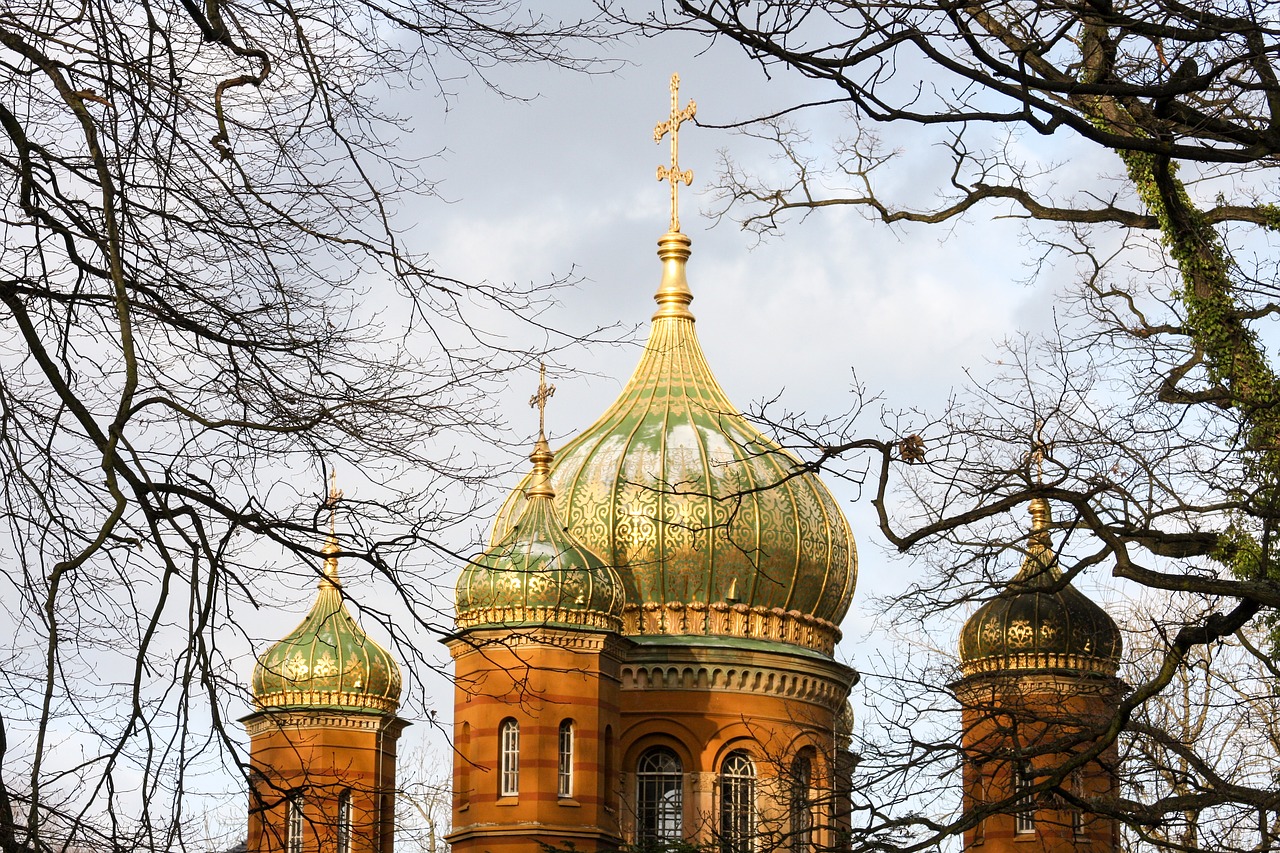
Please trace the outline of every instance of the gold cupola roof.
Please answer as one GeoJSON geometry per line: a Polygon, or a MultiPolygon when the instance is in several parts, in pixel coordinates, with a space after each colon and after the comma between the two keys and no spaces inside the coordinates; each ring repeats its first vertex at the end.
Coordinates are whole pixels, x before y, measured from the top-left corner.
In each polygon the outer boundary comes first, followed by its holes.
{"type": "MultiPolygon", "coordinates": [[[[732,404],[713,374],[697,338],[686,271],[691,241],[683,233],[667,232],[658,243],[663,272],[650,334],[638,366],[615,403],[592,425],[558,452],[551,476],[557,510],[575,537],[620,572],[626,592],[624,631],[629,634],[702,634],[739,636],[793,643],[830,654],[839,635],[838,625],[849,608],[856,578],[856,551],[850,528],[831,492],[799,460],[764,435],[732,404]]],[[[501,507],[492,533],[495,543],[505,538],[526,505],[527,477],[501,507]]]]}
{"type": "Polygon", "coordinates": [[[334,531],[333,510],[340,492],[330,487],[330,532],[323,549],[325,559],[317,596],[309,612],[294,630],[258,657],[251,680],[255,710],[317,708],[393,715],[399,706],[402,672],[388,651],[368,636],[348,611],[338,575],[338,541],[334,531]]]}
{"type": "Polygon", "coordinates": [[[1022,567],[1000,595],[980,607],[962,627],[959,647],[962,673],[966,676],[1060,671],[1103,676],[1116,675],[1122,650],[1122,638],[1115,621],[1100,607],[1063,578],[1050,539],[1051,510],[1047,501],[1037,497],[1030,503],[1031,530],[1022,567]]]}
{"type": "Polygon", "coordinates": [[[542,625],[619,631],[625,591],[618,573],[577,540],[558,517],[550,474],[554,457],[545,437],[545,404],[556,388],[546,384],[543,366],[538,391],[530,401],[539,408],[539,436],[530,459],[533,464],[527,483],[524,505],[513,527],[484,553],[470,561],[460,574],[456,587],[456,620],[459,630],[489,626],[542,625]]]}

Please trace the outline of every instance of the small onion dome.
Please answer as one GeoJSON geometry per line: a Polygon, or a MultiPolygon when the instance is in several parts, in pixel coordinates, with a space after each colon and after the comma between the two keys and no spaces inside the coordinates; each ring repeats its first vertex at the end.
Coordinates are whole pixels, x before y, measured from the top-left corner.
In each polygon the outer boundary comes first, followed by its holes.
{"type": "Polygon", "coordinates": [[[293,631],[260,656],[254,670],[252,684],[255,705],[259,709],[325,708],[381,713],[394,713],[398,707],[401,688],[401,672],[391,655],[362,630],[348,611],[337,578],[337,541],[331,534],[325,546],[326,559],[317,597],[309,613],[293,631]]]}
{"type": "Polygon", "coordinates": [[[1063,670],[1109,676],[1116,675],[1123,642],[1117,626],[1105,611],[1070,584],[1063,582],[1048,530],[1051,519],[1048,502],[1039,498],[1031,502],[1032,530],[1022,567],[1002,594],[980,607],[964,625],[960,639],[961,668],[964,675],[1063,670]]]}
{"type": "Polygon", "coordinates": [[[531,456],[534,466],[520,518],[498,543],[468,564],[459,577],[456,591],[457,625],[461,630],[486,625],[532,624],[581,627],[619,631],[625,592],[619,574],[573,537],[558,517],[548,476],[553,456],[544,437],[540,437],[531,456]]]}
{"type": "MultiPolygon", "coordinates": [[[[685,234],[670,231],[658,241],[663,273],[649,339],[635,372],[615,403],[590,427],[560,450],[551,476],[557,509],[577,539],[618,569],[626,586],[627,633],[742,634],[812,644],[800,637],[817,630],[831,646],[851,602],[856,576],[856,551],[849,525],[830,491],[799,460],[759,432],[730,401],[712,373],[697,338],[685,270],[691,243],[685,234]],[[717,617],[717,608],[745,607],[744,619],[717,617]],[[755,620],[773,627],[753,628],[755,620]]],[[[493,541],[504,541],[527,503],[522,489],[517,487],[501,509],[494,525],[493,541]]]]}

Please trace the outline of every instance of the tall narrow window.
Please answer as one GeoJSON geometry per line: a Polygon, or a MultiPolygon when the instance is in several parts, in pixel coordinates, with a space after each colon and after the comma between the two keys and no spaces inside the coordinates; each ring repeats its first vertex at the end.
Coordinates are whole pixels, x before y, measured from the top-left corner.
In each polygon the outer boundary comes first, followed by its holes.
{"type": "Polygon", "coordinates": [[[1029,834],[1036,832],[1035,819],[1035,806],[1029,792],[1033,785],[1031,765],[1027,762],[1017,762],[1014,766],[1013,792],[1017,798],[1015,809],[1015,834],[1029,834]]]}
{"type": "Polygon", "coordinates": [[[683,840],[683,767],[678,757],[669,749],[658,747],[647,751],[641,756],[636,768],[637,813],[638,839],[641,843],[668,840],[683,840]]]}
{"type": "Polygon", "coordinates": [[[755,780],[754,767],[747,753],[743,751],[736,751],[729,754],[722,764],[720,777],[720,829],[722,853],[751,853],[754,847],[755,825],[755,780]]]}
{"type": "Polygon", "coordinates": [[[303,815],[304,799],[302,791],[294,791],[289,794],[287,802],[286,827],[286,853],[301,853],[303,845],[303,815]]]}
{"type": "Polygon", "coordinates": [[[813,824],[810,801],[812,784],[812,762],[808,754],[800,754],[794,761],[791,770],[791,788],[789,801],[790,821],[790,853],[810,853],[812,846],[812,828],[813,824]]]}
{"type": "Polygon", "coordinates": [[[352,795],[350,790],[346,789],[339,793],[337,819],[337,843],[336,847],[337,853],[351,853],[352,819],[352,795]]]}
{"type": "MultiPolygon", "coordinates": [[[[1085,835],[1085,824],[1084,813],[1081,807],[1073,804],[1071,808],[1071,819],[1074,836],[1081,837],[1085,835]]],[[[1085,795],[1082,772],[1078,769],[1072,772],[1071,783],[1072,793],[1079,799],[1083,799],[1085,795]]]]}
{"type": "Polygon", "coordinates": [[[500,796],[516,796],[519,792],[519,727],[517,721],[513,719],[505,719],[500,726],[500,796]]]}
{"type": "Polygon", "coordinates": [[[560,723],[558,735],[558,796],[566,798],[573,796],[573,763],[574,737],[573,724],[571,720],[565,720],[560,723]]]}

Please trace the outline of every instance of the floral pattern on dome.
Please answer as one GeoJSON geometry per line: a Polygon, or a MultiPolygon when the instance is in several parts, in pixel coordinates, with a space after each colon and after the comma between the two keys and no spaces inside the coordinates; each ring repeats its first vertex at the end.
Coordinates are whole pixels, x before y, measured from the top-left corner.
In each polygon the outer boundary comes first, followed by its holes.
{"type": "Polygon", "coordinates": [[[1001,595],[979,607],[964,625],[960,639],[961,670],[966,675],[1053,670],[1067,670],[1112,676],[1116,674],[1123,643],[1117,626],[1104,610],[1063,579],[1048,540],[1048,507],[1044,502],[1033,507],[1034,529],[1021,570],[1001,595]]]}
{"type": "Polygon", "coordinates": [[[624,595],[622,581],[617,572],[571,536],[559,519],[549,495],[530,498],[516,527],[505,538],[469,563],[463,570],[457,583],[456,596],[457,625],[462,629],[493,625],[534,624],[620,629],[624,595]]]}
{"type": "Polygon", "coordinates": [[[315,707],[336,708],[391,714],[398,708],[401,683],[400,667],[385,649],[368,637],[351,616],[336,584],[325,580],[310,611],[297,628],[259,657],[253,673],[253,695],[258,709],[315,707]]]}

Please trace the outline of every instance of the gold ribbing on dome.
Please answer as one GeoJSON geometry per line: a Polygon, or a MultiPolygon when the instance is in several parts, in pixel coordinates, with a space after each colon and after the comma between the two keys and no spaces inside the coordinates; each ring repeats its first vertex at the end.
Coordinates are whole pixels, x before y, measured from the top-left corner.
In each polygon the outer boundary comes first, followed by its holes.
{"type": "Polygon", "coordinates": [[[555,392],[555,386],[546,384],[546,375],[545,364],[541,364],[538,390],[530,399],[530,406],[539,409],[539,436],[530,459],[533,463],[530,483],[526,493],[528,497],[555,498],[555,493],[550,481],[551,465],[554,458],[545,435],[545,409],[547,401],[555,392]]]}
{"type": "Polygon", "coordinates": [[[659,143],[668,132],[671,136],[671,145],[670,166],[658,165],[657,170],[657,181],[669,181],[671,199],[670,232],[680,232],[678,204],[678,185],[682,182],[687,186],[691,185],[693,174],[692,170],[680,170],[678,156],[678,133],[680,125],[687,120],[692,120],[696,114],[696,103],[692,100],[682,109],[678,108],[679,74],[673,74],[670,81],[671,102],[669,119],[657,124],[654,131],[654,142],[659,143]]]}
{"type": "Polygon", "coordinates": [[[336,534],[336,512],[337,504],[344,494],[336,486],[336,469],[331,469],[329,492],[324,505],[329,508],[329,532],[321,552],[325,555],[323,567],[323,577],[320,583],[320,589],[333,588],[339,586],[338,573],[338,559],[336,555],[340,549],[336,534]]]}

